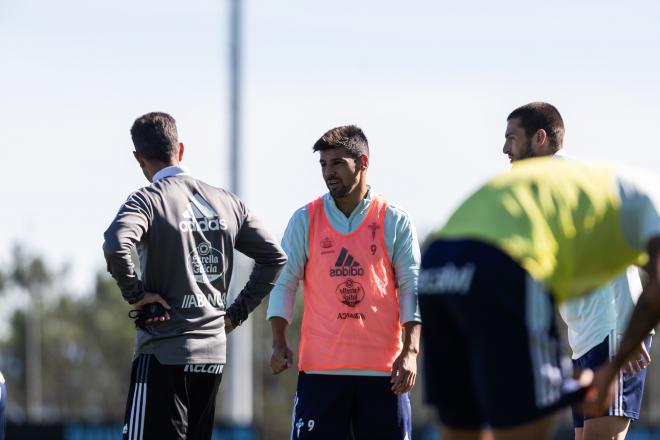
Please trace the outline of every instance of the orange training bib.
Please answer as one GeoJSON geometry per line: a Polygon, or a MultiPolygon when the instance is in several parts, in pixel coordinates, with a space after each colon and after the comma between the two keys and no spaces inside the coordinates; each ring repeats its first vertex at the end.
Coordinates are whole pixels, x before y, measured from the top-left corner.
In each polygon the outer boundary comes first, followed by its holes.
{"type": "Polygon", "coordinates": [[[382,197],[377,196],[372,199],[367,215],[355,231],[349,234],[341,234],[334,230],[327,220],[322,199],[317,199],[309,205],[310,220],[309,255],[303,283],[305,305],[299,354],[299,370],[358,369],[391,371],[392,364],[402,347],[397,289],[391,262],[387,254],[384,241],[384,220],[387,204],[382,197]]]}

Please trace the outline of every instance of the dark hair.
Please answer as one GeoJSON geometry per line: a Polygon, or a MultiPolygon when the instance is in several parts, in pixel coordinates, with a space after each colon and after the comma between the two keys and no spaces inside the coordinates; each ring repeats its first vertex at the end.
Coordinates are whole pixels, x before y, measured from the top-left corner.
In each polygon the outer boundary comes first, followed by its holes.
{"type": "Polygon", "coordinates": [[[131,135],[136,151],[148,159],[161,161],[166,163],[176,156],[179,146],[176,122],[173,117],[166,113],[160,112],[151,112],[137,118],[130,129],[131,135]]]}
{"type": "Polygon", "coordinates": [[[314,144],[313,149],[314,152],[337,148],[342,148],[354,157],[357,158],[363,155],[369,156],[369,151],[368,142],[366,137],[361,129],[354,125],[347,125],[334,128],[328,131],[314,144]]]}
{"type": "Polygon", "coordinates": [[[532,102],[516,109],[507,116],[507,121],[519,117],[521,125],[524,129],[528,138],[532,136],[540,129],[544,129],[547,133],[550,146],[556,151],[562,148],[563,144],[564,130],[564,125],[563,120],[559,112],[553,105],[543,102],[532,102]]]}

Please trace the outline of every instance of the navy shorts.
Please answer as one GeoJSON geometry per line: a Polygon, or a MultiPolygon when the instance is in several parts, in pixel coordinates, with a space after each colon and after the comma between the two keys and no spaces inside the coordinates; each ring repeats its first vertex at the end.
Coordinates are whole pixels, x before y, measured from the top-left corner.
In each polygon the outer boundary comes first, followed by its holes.
{"type": "Polygon", "coordinates": [[[495,247],[474,240],[437,240],[429,245],[423,256],[419,284],[419,301],[422,318],[422,340],[426,399],[437,408],[442,423],[453,429],[507,428],[529,422],[546,415],[582,397],[583,390],[567,388],[575,382],[567,379],[571,363],[565,360],[566,369],[562,368],[559,343],[554,320],[554,308],[551,295],[510,257],[495,247]]]}
{"type": "MultiPolygon", "coordinates": [[[[621,416],[629,418],[632,420],[638,420],[642,400],[647,369],[644,369],[631,378],[620,370],[617,383],[615,390],[615,396],[611,405],[608,410],[603,416],[621,416]]],[[[613,334],[605,338],[601,343],[594,347],[581,357],[572,361],[574,369],[579,370],[588,368],[595,369],[600,366],[609,361],[616,351],[617,346],[616,341],[616,336],[613,334]]],[[[577,428],[583,428],[585,420],[592,418],[583,415],[573,404],[572,409],[574,426],[577,428]]],[[[648,351],[650,350],[651,342],[651,335],[644,341],[648,351]]]]}
{"type": "Polygon", "coordinates": [[[348,439],[350,434],[354,440],[376,439],[383,440],[399,440],[410,439],[412,434],[411,411],[408,394],[396,395],[391,390],[390,377],[382,377],[345,375],[308,374],[300,371],[294,404],[292,422],[292,439],[337,440],[348,439]]]}

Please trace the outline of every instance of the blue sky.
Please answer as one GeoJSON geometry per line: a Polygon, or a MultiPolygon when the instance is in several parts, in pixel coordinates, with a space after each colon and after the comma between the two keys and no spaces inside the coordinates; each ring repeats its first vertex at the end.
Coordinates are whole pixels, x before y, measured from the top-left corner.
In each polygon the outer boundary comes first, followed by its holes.
{"type": "MultiPolygon", "coordinates": [[[[660,119],[660,4],[654,1],[456,2],[410,0],[406,2],[335,0],[331,2],[249,0],[245,2],[242,198],[279,237],[293,211],[325,191],[316,156],[310,152],[314,141],[330,127],[348,123],[360,124],[369,139],[372,152],[369,180],[374,189],[409,211],[422,237],[443,221],[464,195],[489,176],[509,167],[501,151],[506,115],[516,107],[536,99],[555,103],[565,119],[568,154],[657,168],[660,163],[660,145],[654,133],[660,119]]],[[[93,274],[104,267],[101,252],[102,234],[126,196],[146,183],[131,155],[130,126],[137,115],[156,110],[170,112],[178,121],[180,137],[187,147],[184,161],[200,179],[221,186],[228,186],[227,83],[227,5],[225,1],[120,0],[111,2],[72,0],[0,1],[0,131],[4,163],[0,183],[3,219],[0,231],[0,262],[6,262],[13,242],[21,243],[57,264],[72,263],[70,288],[82,292],[91,284],[93,274]]]]}

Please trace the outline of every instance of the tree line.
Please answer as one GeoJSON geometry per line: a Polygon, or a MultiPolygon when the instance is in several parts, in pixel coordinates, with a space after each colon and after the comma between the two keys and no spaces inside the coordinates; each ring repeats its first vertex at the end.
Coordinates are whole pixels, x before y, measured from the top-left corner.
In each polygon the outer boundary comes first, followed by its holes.
{"type": "MultiPolygon", "coordinates": [[[[115,283],[104,270],[99,269],[89,292],[74,294],[66,288],[67,270],[55,268],[36,253],[31,253],[20,247],[15,247],[10,254],[10,260],[0,271],[0,297],[10,295],[24,296],[27,306],[14,309],[6,325],[8,331],[0,337],[0,367],[7,382],[9,399],[7,411],[9,420],[15,422],[66,422],[119,423],[123,420],[135,334],[133,323],[128,317],[129,305],[125,303],[115,283]]],[[[264,304],[249,318],[254,320],[254,340],[255,423],[264,438],[287,438],[290,432],[291,409],[297,376],[295,368],[278,376],[270,374],[271,335],[264,304]]],[[[649,369],[641,423],[660,424],[660,369],[656,364],[660,356],[660,344],[654,342],[652,353],[654,361],[649,369]]],[[[421,378],[412,393],[414,424],[432,423],[433,413],[422,403],[421,378]]],[[[295,354],[299,339],[302,294],[298,294],[294,321],[289,330],[291,346],[295,354]]],[[[221,385],[217,408],[217,420],[223,420],[223,385],[221,385]]],[[[562,420],[568,424],[570,419],[566,415],[562,420]]],[[[229,359],[228,370],[232,367],[229,359]]]]}

